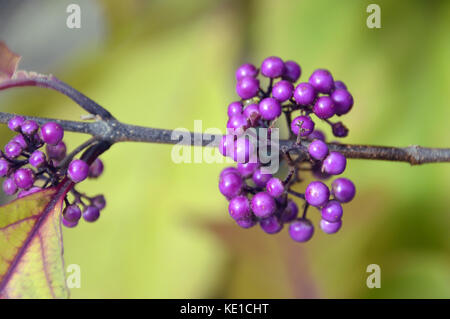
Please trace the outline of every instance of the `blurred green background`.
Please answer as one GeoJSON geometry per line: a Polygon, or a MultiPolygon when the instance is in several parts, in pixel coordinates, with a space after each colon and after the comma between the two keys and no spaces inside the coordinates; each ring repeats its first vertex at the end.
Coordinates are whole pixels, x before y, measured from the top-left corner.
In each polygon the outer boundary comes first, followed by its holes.
{"type": "MultiPolygon", "coordinates": [[[[303,69],[302,81],[315,69],[321,67],[330,69],[336,78],[344,81],[355,98],[355,108],[344,120],[351,131],[346,143],[404,146],[415,144],[432,147],[450,147],[450,40],[450,1],[375,1],[381,8],[381,29],[368,29],[366,7],[374,1],[297,1],[293,0],[227,1],[138,1],[102,0],[69,1],[41,0],[37,1],[0,1],[0,38],[23,57],[21,68],[54,74],[108,108],[121,121],[141,125],[164,128],[184,127],[192,130],[195,119],[203,119],[203,128],[225,127],[226,105],[237,97],[234,92],[234,69],[244,62],[260,63],[265,56],[274,55],[298,61],[303,69]],[[79,3],[82,11],[82,29],[69,30],[66,25],[68,3],[79,3]]],[[[318,231],[308,244],[294,244],[285,230],[277,235],[267,236],[258,228],[242,230],[228,217],[227,204],[217,189],[217,176],[223,164],[174,164],[171,160],[171,146],[123,142],[102,156],[107,169],[100,180],[83,183],[82,189],[91,194],[104,193],[109,204],[98,222],[64,230],[65,263],[81,265],[81,288],[70,290],[73,298],[414,298],[450,298],[450,165],[438,164],[413,167],[402,163],[351,160],[345,174],[357,184],[357,198],[345,207],[344,226],[338,234],[330,236],[318,231]],[[377,263],[381,268],[381,289],[367,289],[366,266],[377,263]]],[[[72,101],[54,92],[35,88],[23,88],[0,93],[1,111],[77,120],[83,113],[72,101]]],[[[67,142],[73,148],[87,137],[67,133],[67,142]]],[[[0,141],[2,145],[13,135],[2,126],[0,141]]],[[[318,214],[310,214],[315,224],[319,221],[318,214]]]]}

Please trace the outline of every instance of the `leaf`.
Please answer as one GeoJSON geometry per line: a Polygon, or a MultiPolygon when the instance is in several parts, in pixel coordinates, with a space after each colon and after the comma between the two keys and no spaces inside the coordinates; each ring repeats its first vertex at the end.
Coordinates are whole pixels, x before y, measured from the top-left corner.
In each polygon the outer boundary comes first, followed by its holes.
{"type": "Polygon", "coordinates": [[[12,78],[15,73],[21,57],[18,55],[9,50],[5,43],[1,42],[0,43],[0,84],[3,80],[12,78]]]}
{"type": "Polygon", "coordinates": [[[59,188],[48,189],[14,201],[0,208],[0,298],[68,298],[68,293],[65,280],[64,262],[62,257],[63,251],[61,225],[61,211],[64,197],[69,184],[63,182],[59,188]]]}

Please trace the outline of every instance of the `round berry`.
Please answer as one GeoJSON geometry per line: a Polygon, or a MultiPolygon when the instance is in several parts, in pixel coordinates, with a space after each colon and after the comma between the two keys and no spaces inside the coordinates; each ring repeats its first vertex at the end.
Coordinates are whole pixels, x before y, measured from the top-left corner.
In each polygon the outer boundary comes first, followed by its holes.
{"type": "Polygon", "coordinates": [[[297,136],[300,132],[300,136],[307,136],[313,132],[315,124],[311,119],[309,116],[299,116],[295,118],[294,118],[291,123],[291,131],[297,136]]]}
{"type": "Polygon", "coordinates": [[[328,153],[328,148],[327,144],[320,140],[316,139],[311,142],[308,147],[308,151],[310,155],[313,159],[319,160],[323,160],[326,156],[328,153]]]}
{"type": "Polygon", "coordinates": [[[289,229],[289,234],[291,238],[295,241],[300,242],[305,242],[309,240],[310,240],[313,235],[314,231],[314,227],[310,220],[306,219],[297,219],[290,224],[289,229]]]}
{"type": "Polygon", "coordinates": [[[34,135],[38,130],[39,128],[39,126],[35,121],[31,120],[26,120],[21,126],[21,130],[23,134],[30,136],[34,135]]]}
{"type": "Polygon", "coordinates": [[[345,89],[346,91],[347,87],[342,81],[334,81],[334,85],[335,89],[345,89]]]}
{"type": "Polygon", "coordinates": [[[333,100],[335,107],[335,111],[338,116],[343,115],[349,112],[351,109],[354,103],[352,95],[346,90],[344,89],[336,89],[331,95],[331,99],[333,100]]]}
{"type": "Polygon", "coordinates": [[[4,159],[0,158],[0,177],[5,177],[8,173],[10,166],[9,162],[4,159]]]}
{"type": "Polygon", "coordinates": [[[330,195],[328,187],[323,183],[319,181],[312,181],[307,187],[305,193],[305,198],[308,203],[313,206],[319,207],[324,205],[328,202],[329,196],[330,195]]]}
{"type": "Polygon", "coordinates": [[[19,143],[13,142],[12,141],[5,145],[5,154],[8,158],[12,159],[17,157],[21,154],[23,149],[22,148],[19,143]]]}
{"type": "Polygon", "coordinates": [[[230,135],[223,135],[219,144],[219,152],[224,156],[232,157],[234,150],[234,143],[235,145],[234,137],[236,136],[230,135]]]}
{"type": "Polygon", "coordinates": [[[243,196],[235,196],[229,203],[228,209],[230,215],[233,219],[238,220],[243,218],[247,218],[251,217],[251,212],[250,203],[247,197],[243,196]]]}
{"type": "Polygon", "coordinates": [[[275,99],[270,97],[262,100],[259,104],[259,111],[263,119],[268,120],[273,120],[280,116],[281,112],[281,106],[279,102],[275,99]]]}
{"type": "Polygon", "coordinates": [[[104,209],[106,206],[106,201],[104,196],[103,195],[99,195],[92,198],[91,204],[95,206],[100,210],[104,209]]]}
{"type": "Polygon", "coordinates": [[[259,187],[266,187],[267,182],[272,178],[272,174],[267,173],[263,173],[262,169],[261,168],[257,168],[254,172],[252,176],[252,179],[256,186],[259,187]]]}
{"type": "Polygon", "coordinates": [[[343,213],[343,210],[341,205],[338,201],[334,200],[331,200],[323,207],[321,211],[322,219],[326,220],[330,222],[335,222],[339,221],[342,217],[343,213]]]}
{"type": "Polygon", "coordinates": [[[267,58],[262,62],[261,67],[261,71],[262,75],[263,75],[270,78],[276,78],[282,76],[284,72],[284,63],[281,58],[273,56],[267,58]]]}
{"type": "Polygon", "coordinates": [[[284,68],[283,79],[290,81],[294,83],[299,79],[301,74],[301,70],[300,65],[293,61],[286,61],[284,64],[284,68]]]}
{"type": "Polygon", "coordinates": [[[25,122],[25,118],[21,116],[13,116],[8,122],[8,126],[10,130],[15,131],[17,132],[21,130],[21,125],[25,122]]]}
{"type": "Polygon", "coordinates": [[[15,183],[19,188],[24,189],[28,189],[32,187],[34,183],[34,174],[32,170],[28,168],[19,168],[14,174],[14,179],[15,183]]]}
{"type": "Polygon", "coordinates": [[[77,226],[78,225],[78,221],[73,222],[69,221],[68,221],[64,218],[62,218],[62,223],[65,227],[69,228],[73,228],[77,226]]]}
{"type": "Polygon", "coordinates": [[[259,166],[259,163],[255,162],[250,162],[246,163],[238,163],[237,165],[237,169],[240,174],[243,178],[247,178],[253,175],[255,171],[259,166]]]}
{"type": "Polygon", "coordinates": [[[18,143],[22,148],[22,149],[26,149],[28,147],[28,143],[27,142],[22,134],[19,134],[14,137],[13,137],[11,141],[18,143]]]}
{"type": "Polygon", "coordinates": [[[317,178],[322,180],[326,180],[330,178],[332,176],[322,170],[322,164],[321,162],[317,162],[312,164],[312,172],[313,176],[317,178]]]}
{"type": "Polygon", "coordinates": [[[349,202],[354,198],[356,191],[355,187],[352,181],[346,178],[338,178],[332,182],[331,188],[333,196],[341,203],[345,203],[349,202]]]}
{"type": "Polygon", "coordinates": [[[17,187],[15,183],[13,178],[8,178],[4,180],[3,185],[3,190],[6,195],[14,195],[17,191],[17,187]]]}
{"type": "Polygon", "coordinates": [[[258,73],[258,71],[256,67],[252,64],[247,63],[240,66],[237,70],[235,74],[236,78],[238,81],[245,77],[256,77],[258,73]]]}
{"type": "Polygon", "coordinates": [[[333,78],[331,74],[328,70],[320,69],[316,69],[312,74],[309,79],[309,82],[318,92],[323,93],[330,93],[334,87],[334,82],[333,78]]]}
{"type": "Polygon", "coordinates": [[[88,222],[94,222],[98,219],[100,215],[100,211],[97,207],[93,206],[89,206],[85,208],[82,215],[85,221],[86,220],[88,222]]]}
{"type": "Polygon", "coordinates": [[[281,214],[280,218],[282,222],[287,223],[285,222],[290,222],[296,219],[298,215],[299,210],[297,205],[294,201],[289,199],[286,207],[281,214]]]}
{"type": "Polygon", "coordinates": [[[228,107],[227,114],[230,118],[237,115],[241,115],[242,113],[242,106],[240,102],[238,101],[237,101],[229,104],[228,107]]]}
{"type": "Polygon", "coordinates": [[[66,155],[66,151],[67,151],[65,143],[62,141],[55,145],[47,145],[46,147],[46,151],[49,158],[57,161],[61,161],[66,155]]]}
{"type": "Polygon", "coordinates": [[[316,92],[314,88],[311,84],[304,82],[303,83],[299,83],[296,87],[294,93],[294,98],[297,104],[302,105],[311,105],[314,101],[316,97],[316,92]]]}
{"type": "Polygon", "coordinates": [[[261,115],[259,111],[259,105],[253,103],[246,106],[243,112],[243,115],[253,123],[258,119],[262,116],[261,115]]]}
{"type": "Polygon", "coordinates": [[[242,179],[240,175],[233,173],[229,173],[225,175],[219,180],[219,189],[222,194],[226,197],[228,198],[232,198],[240,194],[242,190],[244,184],[242,179]]]}
{"type": "Polygon", "coordinates": [[[103,172],[104,168],[103,162],[98,158],[94,160],[94,162],[90,165],[89,170],[89,177],[92,178],[96,178],[100,177],[103,172]]]}
{"type": "Polygon", "coordinates": [[[273,197],[276,198],[280,197],[284,192],[284,187],[283,183],[280,179],[273,177],[267,182],[266,187],[267,192],[273,197]]]}
{"type": "Polygon", "coordinates": [[[337,232],[341,228],[342,224],[342,220],[340,220],[336,222],[331,222],[324,219],[323,218],[320,222],[320,227],[322,230],[324,232],[328,234],[333,234],[337,232]]]}
{"type": "Polygon", "coordinates": [[[273,214],[275,212],[276,208],[276,203],[274,199],[266,192],[260,192],[256,194],[252,197],[251,204],[251,208],[252,210],[255,215],[261,218],[266,218],[273,214]]]}
{"type": "Polygon", "coordinates": [[[255,78],[251,77],[242,77],[244,78],[240,79],[236,85],[236,91],[239,96],[243,99],[249,99],[254,97],[257,95],[259,88],[259,80],[255,78]]]}
{"type": "Polygon", "coordinates": [[[75,222],[79,220],[81,217],[82,213],[80,209],[77,205],[69,205],[64,209],[63,214],[64,219],[71,222],[75,222]]]}
{"type": "Polygon", "coordinates": [[[252,162],[256,162],[255,156],[254,155],[255,149],[254,145],[248,138],[242,137],[237,139],[234,145],[233,160],[238,163],[246,163],[250,161],[252,162]]]}
{"type": "Polygon", "coordinates": [[[253,227],[257,223],[255,219],[251,217],[249,218],[245,218],[237,220],[236,223],[242,228],[247,229],[253,227]]]}
{"type": "Polygon", "coordinates": [[[347,136],[348,134],[348,130],[344,125],[342,122],[337,122],[332,125],[332,131],[334,135],[334,136],[342,138],[347,136]]]}
{"type": "Polygon", "coordinates": [[[272,216],[263,219],[259,221],[261,229],[268,234],[275,234],[281,231],[283,227],[283,225],[276,216],[272,215],[272,216]]]}
{"type": "Polygon", "coordinates": [[[40,150],[36,150],[30,155],[29,162],[33,167],[38,168],[42,166],[46,162],[46,158],[45,154],[41,151],[40,150]]]}
{"type": "Polygon", "coordinates": [[[49,122],[45,124],[44,124],[41,129],[41,136],[44,142],[50,145],[55,145],[62,141],[64,135],[64,131],[62,127],[58,124],[54,122],[49,122]]]}
{"type": "Polygon", "coordinates": [[[272,91],[272,96],[277,100],[280,102],[283,102],[288,100],[292,97],[294,89],[293,85],[289,81],[283,80],[278,82],[273,86],[272,91]]]}
{"type": "Polygon", "coordinates": [[[325,142],[326,138],[323,132],[319,130],[314,130],[308,137],[308,139],[312,141],[312,140],[317,139],[322,141],[325,142]]]}
{"type": "Polygon", "coordinates": [[[228,120],[227,125],[228,130],[226,131],[230,134],[235,134],[240,135],[244,132],[247,127],[247,119],[244,115],[240,114],[241,115],[237,115],[233,116],[228,120]]]}
{"type": "Polygon", "coordinates": [[[224,168],[221,172],[219,176],[219,180],[224,176],[229,173],[234,173],[240,175],[240,171],[237,168],[233,167],[226,167],[228,168],[224,168]]]}
{"type": "Polygon", "coordinates": [[[331,117],[335,114],[335,106],[332,99],[330,97],[326,96],[322,96],[317,99],[317,100],[314,105],[313,110],[314,114],[321,119],[327,119],[331,117]]]}
{"type": "Polygon", "coordinates": [[[346,167],[346,160],[345,156],[338,152],[330,152],[330,153],[324,160],[322,166],[322,170],[327,173],[331,175],[338,175],[344,172],[344,171],[346,167]]]}
{"type": "Polygon", "coordinates": [[[85,162],[82,160],[77,159],[72,161],[69,165],[68,170],[68,175],[71,180],[76,183],[78,183],[84,180],[88,177],[89,171],[89,165],[85,162]]]}
{"type": "Polygon", "coordinates": [[[31,187],[31,188],[27,190],[23,190],[18,193],[17,198],[22,198],[29,195],[36,193],[42,190],[42,188],[38,187],[31,187]]]}

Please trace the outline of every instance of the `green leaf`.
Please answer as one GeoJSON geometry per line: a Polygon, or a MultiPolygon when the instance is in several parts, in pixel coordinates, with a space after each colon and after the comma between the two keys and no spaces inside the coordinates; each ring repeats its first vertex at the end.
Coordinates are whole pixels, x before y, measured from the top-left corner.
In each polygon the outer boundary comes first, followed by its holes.
{"type": "Polygon", "coordinates": [[[63,251],[61,227],[61,210],[68,183],[67,182],[58,188],[48,189],[14,201],[0,208],[0,298],[67,298],[68,294],[65,279],[64,265],[62,255],[63,251]]]}

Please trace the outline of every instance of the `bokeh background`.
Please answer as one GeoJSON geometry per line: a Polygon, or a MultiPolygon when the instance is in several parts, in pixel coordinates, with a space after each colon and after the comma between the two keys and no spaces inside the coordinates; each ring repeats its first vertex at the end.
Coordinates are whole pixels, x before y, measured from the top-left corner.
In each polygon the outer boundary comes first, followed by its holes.
{"type": "MultiPolygon", "coordinates": [[[[297,1],[293,0],[215,1],[64,0],[16,1],[1,0],[0,5],[0,38],[23,57],[20,68],[54,74],[108,108],[120,121],[161,128],[193,128],[195,119],[203,120],[203,128],[225,126],[226,106],[237,97],[234,92],[234,69],[244,62],[260,63],[265,56],[274,55],[298,61],[303,69],[303,81],[317,67],[327,68],[347,84],[356,101],[354,109],[344,120],[351,132],[344,142],[401,146],[416,144],[433,147],[450,147],[450,40],[450,1],[375,1],[381,8],[382,29],[368,29],[366,7],[374,1],[297,1]],[[68,29],[66,8],[69,3],[80,4],[82,16],[81,29],[68,29]]],[[[294,244],[285,230],[274,236],[266,235],[258,228],[242,230],[228,217],[227,204],[217,189],[217,177],[223,164],[174,164],[171,160],[171,146],[123,142],[102,156],[107,168],[101,179],[84,183],[82,189],[91,194],[104,193],[109,204],[98,222],[64,230],[65,262],[81,266],[81,288],[70,290],[73,298],[364,298],[450,298],[450,165],[438,164],[413,167],[403,163],[351,160],[345,173],[357,186],[357,198],[345,207],[344,226],[337,235],[327,235],[318,231],[308,244],[294,244]],[[381,289],[367,289],[366,266],[373,263],[381,266],[381,289]]],[[[0,93],[1,111],[77,120],[83,113],[72,101],[52,91],[34,88],[22,88],[0,93]]],[[[87,137],[68,133],[66,140],[73,148],[87,137]]],[[[2,145],[13,135],[1,126],[0,141],[2,145]]],[[[310,215],[316,225],[320,218],[313,210],[310,215]]]]}

